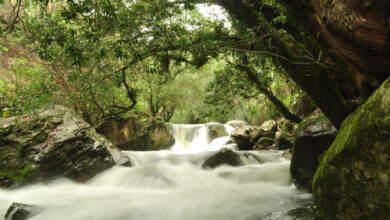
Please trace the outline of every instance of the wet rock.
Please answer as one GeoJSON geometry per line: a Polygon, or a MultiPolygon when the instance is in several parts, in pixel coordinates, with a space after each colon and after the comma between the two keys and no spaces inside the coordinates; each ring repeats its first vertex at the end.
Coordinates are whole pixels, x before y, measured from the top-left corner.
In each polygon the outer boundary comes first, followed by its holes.
{"type": "Polygon", "coordinates": [[[336,136],[337,131],[327,118],[322,114],[314,113],[302,121],[294,133],[294,142],[293,153],[291,161],[290,171],[293,179],[293,181],[298,188],[305,188],[310,191],[313,177],[316,170],[319,164],[319,157],[329,148],[336,136]]]}
{"type": "Polygon", "coordinates": [[[52,109],[48,110],[32,115],[23,115],[4,119],[0,119],[0,139],[2,143],[0,150],[1,157],[0,162],[1,171],[0,180],[0,187],[6,188],[36,181],[46,180],[56,176],[65,176],[77,181],[86,181],[96,174],[115,165],[120,164],[121,152],[108,141],[101,136],[97,134],[93,128],[79,117],[72,110],[57,106],[52,109]]]}
{"type": "Polygon", "coordinates": [[[282,156],[290,160],[291,160],[292,153],[292,149],[287,149],[289,150],[285,150],[282,154],[282,156]]]}
{"type": "Polygon", "coordinates": [[[277,130],[277,125],[276,121],[272,120],[269,120],[261,124],[260,129],[261,130],[265,132],[276,132],[277,130]]]}
{"type": "Polygon", "coordinates": [[[258,127],[252,126],[245,126],[240,128],[236,128],[232,131],[231,136],[235,143],[236,143],[239,150],[252,150],[259,147],[257,146],[260,146],[256,144],[261,138],[265,138],[272,139],[276,136],[274,131],[264,131],[261,127],[257,126],[258,127]]]}
{"type": "Polygon", "coordinates": [[[127,119],[113,119],[102,124],[97,130],[101,134],[103,135],[121,150],[151,151],[156,150],[160,150],[167,149],[174,145],[175,140],[172,134],[170,125],[157,118],[153,118],[146,122],[141,122],[134,118],[129,118],[127,119]]]}
{"type": "Polygon", "coordinates": [[[320,220],[322,219],[316,206],[307,206],[305,207],[301,207],[291,210],[287,212],[287,215],[291,217],[291,219],[296,220],[320,220]]]}
{"type": "Polygon", "coordinates": [[[211,140],[219,137],[228,136],[229,134],[226,130],[225,126],[223,124],[217,123],[208,123],[207,125],[209,129],[210,135],[211,140]]]}
{"type": "Polygon", "coordinates": [[[382,86],[371,95],[366,102],[346,118],[343,122],[336,138],[329,150],[325,154],[317,171],[313,183],[313,192],[316,204],[322,216],[326,219],[390,219],[390,125],[390,77],[382,85],[382,86]]]}
{"type": "Polygon", "coordinates": [[[202,164],[202,168],[215,168],[222,165],[239,166],[243,164],[243,163],[238,154],[228,149],[223,149],[206,159],[204,163],[202,164]]]}
{"type": "Polygon", "coordinates": [[[235,128],[241,128],[245,126],[250,126],[247,122],[240,120],[233,120],[229,121],[225,124],[231,126],[235,128]]]}
{"type": "Polygon", "coordinates": [[[5,215],[5,220],[26,220],[30,217],[32,217],[36,215],[43,210],[37,206],[19,203],[13,203],[8,209],[5,215]]]}
{"type": "Polygon", "coordinates": [[[275,132],[271,131],[269,132],[262,132],[261,137],[271,138],[275,138],[276,134],[275,132]]]}
{"type": "Polygon", "coordinates": [[[60,142],[57,142],[48,148],[43,149],[38,156],[40,169],[43,172],[52,175],[63,175],[69,178],[82,182],[86,181],[98,173],[111,167],[115,164],[109,151],[101,144],[97,143],[91,138],[87,136],[78,136],[76,137],[70,138],[60,142]]]}
{"type": "Polygon", "coordinates": [[[276,148],[279,150],[284,150],[293,148],[293,138],[290,136],[284,133],[283,133],[276,137],[275,142],[276,148]]]}
{"type": "Polygon", "coordinates": [[[119,149],[115,148],[110,148],[107,150],[109,150],[116,164],[121,166],[130,167],[132,166],[132,163],[130,158],[121,151],[119,149]]]}
{"type": "Polygon", "coordinates": [[[273,138],[263,137],[261,137],[256,143],[254,149],[256,150],[269,149],[269,147],[273,145],[275,141],[273,138]]]}
{"type": "Polygon", "coordinates": [[[258,139],[260,139],[262,133],[259,130],[252,126],[246,126],[239,128],[235,128],[232,133],[231,136],[239,149],[240,150],[252,150],[254,145],[258,139]]]}

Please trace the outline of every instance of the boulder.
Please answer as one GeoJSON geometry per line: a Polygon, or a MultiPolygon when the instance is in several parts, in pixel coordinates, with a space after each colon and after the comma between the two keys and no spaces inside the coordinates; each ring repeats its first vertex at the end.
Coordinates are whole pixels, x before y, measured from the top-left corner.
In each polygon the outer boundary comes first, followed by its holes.
{"type": "Polygon", "coordinates": [[[330,146],[335,138],[337,132],[335,128],[325,116],[322,113],[316,112],[303,120],[295,131],[294,134],[294,142],[293,151],[290,168],[291,175],[296,186],[299,188],[303,187],[310,191],[313,177],[316,170],[318,168],[320,155],[324,153],[330,146]]]}
{"type": "Polygon", "coordinates": [[[0,168],[0,187],[8,187],[36,181],[49,179],[56,176],[64,176],[80,182],[86,181],[96,174],[117,164],[128,164],[130,159],[116,148],[108,141],[96,133],[94,129],[79,117],[71,110],[60,106],[56,106],[52,109],[35,114],[11,117],[0,120],[0,168]]]}
{"type": "Polygon", "coordinates": [[[241,128],[245,126],[250,126],[247,122],[240,120],[230,120],[232,121],[228,121],[228,122],[224,124],[231,126],[235,128],[241,128]]]}
{"type": "Polygon", "coordinates": [[[314,178],[313,185],[313,192],[316,204],[320,212],[324,219],[390,219],[390,77],[369,98],[366,102],[344,120],[340,128],[337,136],[331,147],[324,156],[314,178]]]}
{"type": "Polygon", "coordinates": [[[268,132],[263,132],[261,133],[261,137],[265,137],[274,139],[276,135],[276,133],[272,131],[268,132]]]}
{"type": "Polygon", "coordinates": [[[310,206],[296,208],[287,212],[287,216],[291,217],[286,219],[301,220],[319,220],[323,219],[321,218],[317,207],[312,205],[308,205],[310,206]]]}
{"type": "Polygon", "coordinates": [[[254,150],[252,149],[257,148],[259,147],[254,147],[256,144],[262,137],[272,139],[276,136],[274,131],[265,131],[259,126],[245,126],[243,127],[234,129],[231,134],[231,137],[237,145],[238,149],[241,150],[254,150]]]}
{"type": "Polygon", "coordinates": [[[297,125],[293,122],[284,118],[282,118],[277,121],[277,126],[279,131],[284,132],[292,133],[294,129],[294,126],[297,125]]]}
{"type": "Polygon", "coordinates": [[[210,134],[209,137],[210,135],[211,140],[212,140],[219,137],[228,136],[230,135],[223,124],[219,123],[208,123],[207,126],[209,130],[210,134]]]}
{"type": "Polygon", "coordinates": [[[251,126],[246,126],[239,128],[235,128],[232,132],[231,136],[234,141],[239,149],[240,150],[252,150],[254,145],[259,139],[260,139],[262,132],[255,127],[251,126]]]}
{"type": "Polygon", "coordinates": [[[8,209],[5,215],[4,219],[7,220],[26,220],[30,217],[32,217],[36,215],[43,210],[37,206],[19,203],[13,203],[8,209]]]}
{"type": "Polygon", "coordinates": [[[285,133],[281,133],[280,135],[276,137],[275,142],[276,148],[279,150],[284,150],[288,149],[293,148],[293,138],[289,135],[285,133]]]}
{"type": "Polygon", "coordinates": [[[232,166],[239,166],[243,164],[243,163],[239,155],[231,150],[227,149],[223,149],[218,152],[214,154],[207,158],[203,164],[202,163],[202,168],[215,168],[224,164],[232,166]]]}
{"type": "Polygon", "coordinates": [[[268,120],[261,124],[262,125],[258,128],[261,130],[265,132],[276,132],[277,130],[277,125],[276,121],[272,120],[268,120]]]}
{"type": "Polygon", "coordinates": [[[261,137],[256,143],[254,149],[257,150],[264,150],[262,149],[266,150],[270,149],[270,145],[271,147],[275,142],[276,141],[272,138],[265,137],[261,137]]]}
{"type": "Polygon", "coordinates": [[[134,118],[129,118],[127,119],[112,119],[103,123],[97,130],[101,134],[103,135],[121,150],[151,151],[156,150],[160,150],[167,149],[174,145],[175,141],[170,128],[169,124],[164,122],[157,118],[153,118],[146,122],[141,122],[134,118]]]}

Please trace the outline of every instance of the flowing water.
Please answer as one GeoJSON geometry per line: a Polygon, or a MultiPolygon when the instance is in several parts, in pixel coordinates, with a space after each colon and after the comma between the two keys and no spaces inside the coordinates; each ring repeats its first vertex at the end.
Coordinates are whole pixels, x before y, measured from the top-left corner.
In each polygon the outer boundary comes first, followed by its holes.
{"type": "MultiPolygon", "coordinates": [[[[299,191],[292,185],[289,172],[289,160],[283,156],[284,152],[278,151],[254,152],[256,151],[239,152],[241,158],[246,165],[238,167],[223,166],[210,170],[201,169],[201,165],[209,156],[222,147],[228,141],[229,136],[221,137],[211,140],[207,125],[172,125],[176,143],[171,150],[163,151],[141,152],[125,151],[132,160],[134,167],[114,167],[96,176],[86,183],[80,184],[64,179],[59,179],[48,184],[37,184],[14,190],[0,190],[0,215],[4,216],[7,209],[12,202],[17,202],[37,205],[41,207],[43,211],[30,219],[49,220],[218,220],[234,220],[287,219],[284,213],[288,210],[301,206],[311,199],[309,194],[299,191]]],[[[225,126],[227,133],[231,132],[231,127],[225,126]]]]}

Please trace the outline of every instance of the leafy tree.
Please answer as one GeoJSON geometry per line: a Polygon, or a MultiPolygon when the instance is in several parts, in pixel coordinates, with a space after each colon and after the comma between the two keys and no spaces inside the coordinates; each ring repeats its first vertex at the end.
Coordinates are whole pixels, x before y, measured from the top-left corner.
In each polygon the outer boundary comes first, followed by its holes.
{"type": "Polygon", "coordinates": [[[141,74],[145,74],[144,78],[149,86],[149,109],[152,116],[156,116],[159,110],[167,120],[171,118],[176,105],[168,95],[163,97],[159,92],[168,90],[155,91],[154,85],[160,87],[172,81],[173,75],[171,69],[183,63],[194,65],[199,67],[205,64],[211,56],[217,56],[217,51],[210,53],[210,49],[216,40],[214,27],[214,23],[205,19],[195,12],[183,13],[183,5],[168,1],[114,1],[52,2],[57,7],[48,7],[47,2],[39,3],[37,11],[25,19],[23,30],[19,34],[32,42],[41,59],[45,61],[59,87],[56,94],[82,114],[87,121],[93,124],[98,123],[105,119],[125,114],[137,106],[139,94],[134,82],[139,79],[141,74]],[[149,77],[155,77],[153,83],[149,77]],[[160,96],[155,96],[156,91],[160,96]]]}
{"type": "Polygon", "coordinates": [[[264,95],[276,108],[280,112],[284,115],[285,118],[297,123],[298,123],[302,120],[290,111],[286,105],[276,97],[272,90],[272,84],[274,80],[275,72],[276,72],[275,67],[269,59],[258,59],[258,56],[251,59],[246,56],[241,54],[238,56],[234,56],[232,61],[228,60],[228,64],[225,69],[216,73],[216,78],[210,85],[210,89],[212,92],[207,101],[208,103],[217,105],[223,107],[219,110],[224,113],[228,107],[236,105],[235,101],[238,97],[242,97],[245,100],[258,99],[260,94],[264,95]]]}

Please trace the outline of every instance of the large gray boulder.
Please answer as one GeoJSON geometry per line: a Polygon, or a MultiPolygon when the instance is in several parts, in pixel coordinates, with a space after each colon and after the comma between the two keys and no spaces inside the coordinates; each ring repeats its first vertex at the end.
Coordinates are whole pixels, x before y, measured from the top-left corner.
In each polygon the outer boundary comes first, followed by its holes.
{"type": "Polygon", "coordinates": [[[276,126],[276,122],[274,125],[272,122],[268,123],[268,122],[263,126],[250,126],[238,127],[233,130],[231,134],[231,137],[236,144],[239,150],[253,150],[258,148],[259,144],[263,146],[263,142],[262,142],[258,144],[256,143],[262,138],[267,139],[265,138],[273,139],[275,136],[276,126]]]}
{"type": "Polygon", "coordinates": [[[0,160],[0,187],[8,187],[36,181],[47,180],[53,177],[60,176],[64,176],[80,182],[86,181],[96,174],[117,164],[122,165],[130,165],[130,159],[122,153],[108,141],[101,136],[97,134],[93,128],[79,117],[72,110],[59,106],[57,106],[52,109],[35,114],[18,116],[2,119],[0,121],[0,155],[2,156],[0,160]]]}
{"type": "Polygon", "coordinates": [[[262,132],[255,127],[251,126],[246,126],[239,128],[235,128],[232,132],[231,136],[235,143],[236,143],[239,150],[252,150],[254,145],[259,139],[260,139],[262,132]]]}
{"type": "Polygon", "coordinates": [[[336,137],[337,131],[327,118],[322,114],[316,112],[304,119],[299,125],[294,134],[294,145],[290,168],[291,175],[295,184],[299,188],[304,188],[310,191],[313,177],[315,172],[319,165],[320,155],[324,153],[330,146],[336,137]]]}
{"type": "Polygon", "coordinates": [[[167,149],[174,145],[175,141],[171,131],[170,125],[157,118],[153,118],[145,122],[141,122],[135,118],[129,118],[125,119],[114,119],[107,121],[100,126],[97,131],[104,136],[120,149],[123,150],[148,151],[160,150],[167,149]]]}
{"type": "Polygon", "coordinates": [[[344,120],[339,130],[337,137],[330,148],[325,154],[317,171],[313,183],[313,192],[316,204],[324,219],[390,219],[390,78],[388,78],[377,91],[372,94],[366,102],[344,120]]]}
{"type": "Polygon", "coordinates": [[[260,125],[259,129],[263,131],[264,132],[276,132],[277,130],[277,125],[276,121],[272,120],[269,120],[264,122],[260,125]]]}

